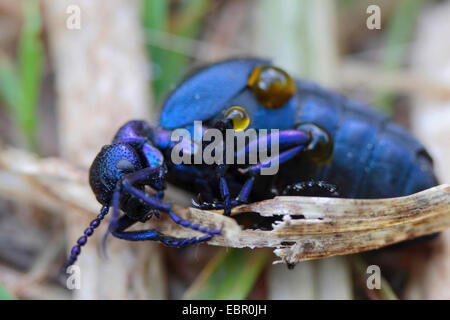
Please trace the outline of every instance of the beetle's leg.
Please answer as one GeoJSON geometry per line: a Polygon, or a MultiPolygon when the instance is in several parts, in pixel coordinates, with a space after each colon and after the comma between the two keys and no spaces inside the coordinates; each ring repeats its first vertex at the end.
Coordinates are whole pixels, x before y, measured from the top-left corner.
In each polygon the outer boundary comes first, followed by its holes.
{"type": "Polygon", "coordinates": [[[220,193],[222,201],[221,203],[217,202],[207,202],[203,201],[199,203],[193,200],[192,203],[195,207],[206,210],[217,209],[223,209],[225,216],[231,216],[231,210],[233,207],[246,201],[253,185],[254,177],[249,178],[242,188],[238,197],[232,200],[229,190],[228,185],[225,178],[225,174],[227,167],[226,165],[219,165],[216,171],[218,176],[220,193]]]}
{"type": "MultiPolygon", "coordinates": [[[[196,189],[199,193],[196,200],[192,199],[193,206],[198,208],[207,210],[223,208],[223,206],[217,202],[213,202],[214,197],[213,192],[210,186],[206,180],[203,172],[199,170],[192,166],[187,166],[182,164],[178,164],[174,167],[188,180],[194,180],[194,182],[196,189]]],[[[228,186],[223,175],[226,169],[226,168],[218,166],[215,170],[220,182],[220,190],[222,199],[229,198],[228,186]]],[[[236,200],[228,200],[232,207],[237,205],[236,200]]],[[[246,194],[244,191],[241,197],[243,200],[246,194]]]]}
{"type": "MultiPolygon", "coordinates": [[[[223,208],[225,216],[230,216],[234,201],[231,198],[227,182],[225,178],[225,175],[228,169],[228,165],[226,163],[226,152],[229,151],[225,149],[223,153],[223,159],[222,164],[217,165],[216,170],[216,175],[219,180],[219,187],[221,198],[223,202],[222,204],[218,203],[209,203],[203,202],[199,204],[193,201],[193,205],[204,209],[211,209],[217,206],[223,208]]],[[[223,144],[225,146],[227,145],[226,140],[227,135],[225,133],[227,129],[233,129],[233,117],[240,117],[245,116],[239,111],[234,111],[229,114],[215,121],[213,128],[219,129],[222,133],[225,138],[223,144]]]]}
{"type": "MultiPolygon", "coordinates": [[[[107,257],[106,244],[109,233],[116,229],[120,212],[119,205],[123,185],[132,185],[136,183],[148,184],[155,188],[160,189],[164,187],[160,181],[166,169],[159,167],[155,168],[145,168],[129,174],[122,178],[118,184],[111,200],[112,214],[107,232],[104,235],[102,240],[101,251],[105,257],[107,257]]],[[[154,214],[159,218],[159,213],[151,203],[149,210],[152,212],[144,217],[141,222],[144,222],[149,219],[154,214]]],[[[163,191],[162,189],[156,194],[149,197],[151,197],[162,203],[163,191]]]]}
{"type": "MultiPolygon", "coordinates": [[[[126,182],[132,185],[140,184],[149,185],[158,192],[153,195],[154,198],[161,200],[163,199],[166,186],[164,179],[167,172],[167,168],[163,165],[152,168],[145,168],[141,170],[131,173],[125,176],[126,182]]],[[[149,207],[150,212],[151,213],[142,218],[141,222],[145,222],[150,219],[154,215],[159,218],[159,213],[157,209],[152,206],[149,207]]]]}
{"type": "MultiPolygon", "coordinates": [[[[223,159],[222,164],[217,165],[216,170],[215,168],[217,178],[219,179],[219,187],[221,198],[224,204],[214,203],[207,203],[203,201],[199,204],[194,201],[192,202],[194,206],[205,209],[209,209],[213,208],[217,205],[222,207],[224,210],[224,215],[228,217],[231,213],[231,208],[233,207],[233,203],[225,177],[226,172],[228,168],[226,161],[226,154],[227,150],[225,149],[223,153],[223,159]]],[[[233,123],[234,119],[242,118],[248,120],[248,116],[243,108],[238,107],[236,108],[230,108],[231,112],[229,112],[222,117],[216,120],[213,125],[213,128],[220,130],[225,138],[223,145],[227,145],[226,140],[227,135],[226,134],[226,129],[238,129],[233,127],[233,123]]]]}
{"type": "Polygon", "coordinates": [[[167,212],[170,211],[170,205],[157,197],[158,196],[148,194],[144,192],[133,186],[133,184],[138,183],[152,185],[153,181],[152,180],[156,172],[160,168],[145,168],[129,174],[124,177],[122,183],[123,191],[127,192],[141,199],[153,208],[158,210],[167,212]]]}
{"type": "Polygon", "coordinates": [[[224,209],[224,215],[229,215],[231,212],[231,208],[244,202],[246,202],[253,186],[255,176],[262,168],[270,166],[277,162],[282,163],[290,159],[303,150],[310,140],[309,135],[305,132],[297,130],[284,130],[280,132],[272,132],[269,134],[258,138],[251,141],[235,153],[235,158],[242,157],[248,157],[250,153],[256,151],[259,145],[264,145],[268,148],[272,147],[272,143],[278,144],[281,149],[291,148],[279,154],[274,155],[265,161],[244,169],[239,169],[243,173],[249,173],[251,176],[246,182],[242,188],[237,198],[233,200],[228,200],[229,195],[225,179],[223,177],[225,169],[219,166],[219,174],[221,195],[224,200],[224,204],[218,203],[204,203],[196,204],[199,208],[208,210],[211,209],[224,209]]]}
{"type": "Polygon", "coordinates": [[[140,136],[135,136],[131,137],[122,138],[118,141],[133,145],[142,152],[142,154],[146,160],[150,171],[145,171],[147,174],[147,176],[141,175],[136,178],[140,181],[151,186],[158,191],[166,188],[164,181],[164,177],[167,172],[166,166],[164,164],[164,160],[163,156],[159,150],[154,146],[150,142],[149,138],[140,136]]]}
{"type": "Polygon", "coordinates": [[[307,181],[299,182],[294,184],[288,185],[285,187],[282,193],[283,196],[309,196],[330,197],[339,197],[338,187],[336,185],[324,182],[325,181],[317,181],[311,180],[307,181]]]}
{"type": "Polygon", "coordinates": [[[279,132],[272,132],[268,135],[261,136],[251,141],[245,147],[235,153],[237,157],[248,154],[253,151],[258,149],[256,147],[262,144],[272,148],[272,144],[278,144],[278,151],[276,155],[271,155],[270,159],[265,159],[256,165],[244,169],[240,169],[241,173],[252,172],[257,173],[264,168],[282,164],[295,156],[304,150],[304,155],[307,160],[318,165],[324,163],[329,160],[332,155],[333,147],[333,140],[329,133],[323,128],[313,123],[300,123],[292,130],[283,130],[279,132]],[[284,151],[278,155],[280,149],[284,151]]]}
{"type": "Polygon", "coordinates": [[[263,168],[272,166],[276,164],[281,164],[289,160],[298,154],[307,147],[311,140],[310,135],[306,132],[298,130],[284,130],[277,132],[272,132],[251,141],[243,148],[237,151],[235,155],[237,157],[247,156],[251,152],[255,152],[259,145],[265,145],[267,149],[272,148],[272,144],[278,145],[278,152],[267,159],[264,159],[264,162],[260,162],[255,165],[240,170],[241,173],[251,172],[255,174],[260,172],[259,171],[263,168]],[[279,153],[279,150],[284,150],[283,152],[279,153]]]}
{"type": "MultiPolygon", "coordinates": [[[[255,179],[255,177],[253,174],[244,184],[238,196],[234,199],[230,199],[230,210],[234,207],[247,202],[250,193],[255,179]]],[[[204,210],[215,210],[224,209],[226,203],[212,202],[198,202],[192,201],[193,205],[198,208],[204,210]]]]}
{"type": "Polygon", "coordinates": [[[244,184],[238,196],[235,200],[240,204],[245,203],[248,201],[248,198],[252,189],[255,178],[255,177],[253,174],[244,184]]]}
{"type": "MultiPolygon", "coordinates": [[[[223,160],[222,164],[217,165],[215,171],[216,175],[219,180],[219,187],[221,198],[223,202],[222,206],[224,210],[224,215],[228,217],[231,213],[232,204],[228,186],[226,181],[225,176],[228,167],[225,162],[227,149],[223,151],[223,160]]],[[[222,133],[225,138],[223,145],[227,145],[226,142],[226,135],[225,133],[226,129],[233,129],[232,121],[232,117],[225,117],[220,119],[219,119],[213,124],[213,128],[219,129],[222,133]]],[[[197,203],[193,202],[194,206],[197,203]]]]}
{"type": "Polygon", "coordinates": [[[304,146],[298,146],[283,152],[278,155],[269,158],[265,161],[249,167],[240,169],[238,170],[242,173],[259,173],[261,169],[268,167],[270,167],[287,161],[291,159],[301,152],[304,148],[304,146]]]}
{"type": "Polygon", "coordinates": [[[219,165],[217,169],[217,173],[219,177],[219,188],[221,197],[223,201],[224,213],[222,213],[226,216],[230,216],[232,207],[231,204],[231,197],[229,191],[228,185],[224,176],[227,169],[227,166],[222,164],[223,165],[219,165]]]}
{"type": "Polygon", "coordinates": [[[144,168],[144,169],[131,173],[124,177],[122,185],[125,191],[137,197],[156,209],[169,214],[170,218],[176,223],[182,226],[198,231],[212,235],[219,234],[221,233],[221,230],[212,229],[212,230],[202,227],[197,224],[192,224],[192,222],[183,219],[172,211],[170,204],[159,199],[153,195],[149,195],[142,191],[132,185],[132,182],[135,183],[148,181],[154,172],[155,168],[144,168]]]}
{"type": "MultiPolygon", "coordinates": [[[[244,184],[239,194],[236,198],[232,200],[229,197],[229,193],[228,196],[228,202],[224,200],[223,204],[218,204],[218,208],[219,207],[223,206],[225,210],[224,215],[228,215],[228,217],[231,213],[231,208],[237,205],[247,202],[250,193],[254,183],[255,177],[253,174],[244,184]]],[[[223,177],[223,184],[226,185],[225,179],[223,177]]]]}
{"type": "Polygon", "coordinates": [[[165,236],[161,234],[159,230],[155,229],[151,229],[135,231],[124,231],[137,222],[131,219],[127,216],[123,216],[118,222],[117,226],[112,232],[113,235],[118,238],[130,241],[144,241],[148,240],[159,241],[169,246],[179,247],[206,241],[210,240],[212,236],[208,235],[198,238],[187,238],[183,239],[165,236]]]}
{"type": "MultiPolygon", "coordinates": [[[[151,209],[152,211],[153,212],[142,219],[141,222],[145,222],[151,218],[153,214],[159,219],[160,217],[159,211],[155,209],[151,209]]],[[[164,190],[159,190],[155,195],[155,197],[161,200],[164,198],[164,190]]]]}
{"type": "Polygon", "coordinates": [[[199,224],[192,224],[192,222],[188,220],[186,220],[175,214],[171,209],[168,213],[170,217],[175,223],[187,228],[189,228],[193,230],[203,232],[201,233],[206,233],[210,235],[214,235],[221,234],[222,230],[216,229],[208,229],[204,227],[200,227],[199,224]]]}
{"type": "Polygon", "coordinates": [[[249,195],[253,186],[255,176],[262,168],[271,166],[276,162],[282,163],[290,159],[299,153],[306,146],[310,139],[309,135],[303,131],[295,130],[284,130],[280,132],[272,132],[269,134],[251,141],[235,153],[235,158],[248,156],[250,152],[257,150],[258,145],[264,144],[268,148],[272,146],[272,143],[277,143],[280,148],[284,148],[293,147],[282,153],[272,156],[266,161],[240,170],[243,174],[248,172],[251,176],[246,182],[242,188],[239,195],[236,199],[230,200],[227,184],[224,177],[226,169],[226,165],[218,166],[218,173],[220,184],[220,189],[223,203],[209,203],[203,202],[199,204],[195,203],[193,204],[202,209],[208,210],[213,209],[224,209],[224,215],[230,216],[231,212],[231,208],[247,201],[249,195]]]}
{"type": "Polygon", "coordinates": [[[248,173],[251,177],[246,182],[236,200],[238,204],[246,202],[251,191],[256,174],[258,174],[260,169],[267,166],[271,166],[277,162],[282,163],[290,159],[303,150],[310,140],[309,135],[305,132],[297,130],[283,130],[280,132],[271,132],[270,134],[262,136],[249,142],[242,150],[238,150],[235,155],[237,157],[246,156],[260,145],[265,145],[267,149],[272,147],[272,143],[278,144],[278,149],[285,149],[291,147],[291,149],[275,155],[263,162],[245,169],[240,169],[241,173],[248,173]]]}
{"type": "Polygon", "coordinates": [[[261,135],[255,139],[253,139],[242,148],[236,151],[235,158],[247,156],[252,152],[256,152],[260,146],[266,146],[267,150],[271,148],[273,143],[280,150],[285,150],[299,146],[303,146],[305,147],[310,143],[311,139],[310,135],[307,132],[293,129],[291,130],[271,131],[269,134],[261,135]]]}
{"type": "Polygon", "coordinates": [[[262,168],[285,162],[297,155],[307,146],[310,141],[310,135],[304,131],[296,130],[281,130],[265,135],[251,141],[242,148],[235,152],[235,158],[242,157],[248,157],[251,152],[255,152],[259,145],[264,145],[268,148],[271,148],[273,143],[278,145],[278,148],[287,150],[279,154],[274,155],[262,162],[244,169],[240,169],[241,173],[247,173],[251,176],[246,182],[242,188],[239,195],[236,199],[230,200],[226,182],[223,176],[225,173],[225,168],[218,166],[219,171],[220,187],[223,203],[209,203],[203,202],[198,204],[194,202],[195,207],[207,210],[216,209],[224,209],[224,215],[230,215],[232,206],[233,207],[246,202],[253,186],[256,174],[258,174],[262,168]]]}

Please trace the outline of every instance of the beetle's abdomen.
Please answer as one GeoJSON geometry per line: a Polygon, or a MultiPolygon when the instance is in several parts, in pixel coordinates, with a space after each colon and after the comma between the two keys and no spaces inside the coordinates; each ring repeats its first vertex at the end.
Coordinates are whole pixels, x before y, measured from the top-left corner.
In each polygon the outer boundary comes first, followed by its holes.
{"type": "Polygon", "coordinates": [[[136,152],[131,146],[125,143],[116,143],[118,144],[107,145],[103,147],[93,162],[90,168],[89,182],[94,193],[99,202],[104,205],[109,205],[115,188],[121,176],[125,171],[130,172],[142,169],[142,164],[138,154],[136,152]]]}
{"type": "Polygon", "coordinates": [[[346,98],[342,96],[311,85],[298,82],[299,92],[297,97],[299,105],[296,122],[313,122],[322,126],[330,132],[334,139],[334,149],[331,163],[313,170],[310,178],[322,180],[338,185],[340,189],[340,195],[344,197],[359,198],[381,198],[401,196],[411,194],[431,187],[437,184],[432,167],[432,160],[421,144],[413,137],[411,133],[382,114],[364,104],[346,98]]]}

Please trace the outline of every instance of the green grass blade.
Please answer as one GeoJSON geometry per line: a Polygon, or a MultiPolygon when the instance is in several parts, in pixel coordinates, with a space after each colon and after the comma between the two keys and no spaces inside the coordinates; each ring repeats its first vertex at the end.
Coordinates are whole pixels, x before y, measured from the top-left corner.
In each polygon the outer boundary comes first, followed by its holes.
{"type": "MultiPolygon", "coordinates": [[[[406,45],[411,39],[415,24],[422,5],[422,0],[400,0],[396,2],[393,15],[387,28],[384,53],[382,59],[382,69],[391,71],[400,67],[404,58],[407,49],[406,45]]],[[[376,97],[374,104],[387,113],[392,113],[394,94],[387,92],[379,92],[376,97]]]]}
{"type": "Polygon", "coordinates": [[[36,145],[35,134],[38,118],[37,113],[43,68],[43,47],[40,38],[41,28],[42,28],[38,1],[28,0],[23,3],[24,23],[19,40],[18,55],[18,71],[22,86],[23,102],[20,109],[20,121],[23,131],[33,149],[36,145]]]}
{"type": "MultiPolygon", "coordinates": [[[[170,5],[169,1],[161,0],[142,0],[142,14],[144,30],[153,29],[164,31],[168,30],[170,16],[169,5],[170,5]]],[[[155,102],[160,99],[164,85],[163,81],[164,67],[166,64],[167,52],[165,49],[153,46],[151,44],[147,46],[147,50],[150,56],[152,63],[158,68],[153,68],[153,72],[152,76],[154,77],[153,84],[153,90],[155,102]]],[[[147,39],[151,42],[151,39],[147,39]]]]}
{"type": "MultiPolygon", "coordinates": [[[[15,67],[11,61],[5,58],[0,61],[0,96],[4,102],[4,105],[16,120],[19,116],[19,109],[14,106],[22,104],[21,99],[22,98],[20,84],[15,67]]],[[[21,123],[16,123],[19,125],[21,123]]]]}
{"type": "MultiPolygon", "coordinates": [[[[142,0],[143,20],[144,27],[149,30],[154,29],[187,37],[194,37],[197,35],[203,15],[198,12],[205,12],[205,9],[209,3],[205,0],[195,0],[187,2],[180,8],[175,16],[175,19],[171,19],[169,2],[164,0],[142,0]]],[[[185,74],[189,60],[188,56],[155,46],[151,44],[152,39],[146,36],[149,43],[148,50],[153,64],[158,67],[154,71],[153,89],[155,100],[155,105],[158,105],[161,100],[168,92],[181,78],[185,74]]]]}
{"type": "MultiPolygon", "coordinates": [[[[205,12],[209,3],[205,0],[191,0],[193,1],[186,2],[177,15],[177,19],[172,21],[181,21],[185,22],[176,25],[177,29],[173,28],[174,23],[172,23],[168,31],[183,37],[194,38],[198,35],[200,28],[203,16],[196,13],[201,12],[205,12]]],[[[161,81],[159,82],[157,101],[158,102],[166,95],[168,91],[176,85],[184,75],[186,73],[190,59],[191,58],[178,52],[167,51],[167,59],[163,69],[161,81]]]]}
{"type": "Polygon", "coordinates": [[[144,27],[156,29],[160,30],[164,30],[168,27],[169,21],[169,9],[170,3],[165,0],[142,0],[142,12],[144,27]]]}
{"type": "Polygon", "coordinates": [[[186,299],[207,299],[238,300],[245,299],[253,287],[258,277],[269,260],[271,252],[263,249],[248,250],[250,249],[230,249],[227,251],[222,249],[216,256],[204,269],[198,278],[192,286],[187,292],[185,296],[186,299]]]}
{"type": "Polygon", "coordinates": [[[38,121],[37,110],[39,99],[44,60],[43,55],[43,47],[39,37],[42,28],[41,24],[39,8],[39,2],[31,0],[23,1],[24,23],[19,37],[17,66],[6,58],[0,59],[0,96],[12,117],[25,138],[31,150],[36,151],[36,140],[35,135],[38,121]]]}
{"type": "MultiPolygon", "coordinates": [[[[142,11],[143,23],[145,30],[150,29],[162,30],[163,31],[167,30],[169,25],[169,2],[164,0],[142,0],[142,11]]],[[[148,50],[152,60],[152,62],[158,65],[165,65],[165,50],[157,47],[150,46],[148,46],[148,50]]]]}
{"type": "Polygon", "coordinates": [[[9,293],[7,291],[0,283],[0,300],[14,300],[14,297],[9,293]]]}

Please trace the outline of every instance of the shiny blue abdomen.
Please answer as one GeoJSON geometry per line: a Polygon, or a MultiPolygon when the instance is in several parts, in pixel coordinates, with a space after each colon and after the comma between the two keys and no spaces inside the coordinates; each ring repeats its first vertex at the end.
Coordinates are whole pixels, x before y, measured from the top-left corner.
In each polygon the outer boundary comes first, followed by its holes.
{"type": "MultiPolygon", "coordinates": [[[[338,185],[341,197],[356,198],[381,198],[408,195],[431,187],[437,184],[433,171],[431,158],[424,148],[410,132],[368,105],[355,101],[306,81],[296,81],[297,92],[291,100],[279,109],[269,109],[259,104],[247,86],[248,77],[256,66],[270,64],[270,61],[257,59],[234,59],[214,64],[202,69],[187,79],[169,95],[163,106],[159,125],[166,129],[191,126],[194,120],[201,120],[210,124],[217,118],[222,116],[229,107],[237,105],[246,109],[250,117],[250,127],[257,129],[291,129],[300,122],[312,122],[326,128],[334,138],[334,149],[331,161],[327,165],[317,166],[303,162],[296,158],[281,166],[278,176],[267,183],[262,183],[256,189],[263,199],[273,183],[287,184],[305,181],[309,179],[321,180],[338,185]]],[[[278,189],[282,191],[283,185],[277,185],[278,189]]]]}

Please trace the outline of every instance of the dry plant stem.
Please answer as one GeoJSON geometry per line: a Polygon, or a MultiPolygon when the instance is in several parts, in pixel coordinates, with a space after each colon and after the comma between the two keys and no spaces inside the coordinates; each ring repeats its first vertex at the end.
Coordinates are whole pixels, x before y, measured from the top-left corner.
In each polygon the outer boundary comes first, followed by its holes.
{"type": "MultiPolygon", "coordinates": [[[[242,230],[235,220],[221,215],[221,211],[206,211],[174,205],[174,211],[196,223],[214,228],[223,227],[223,233],[209,241],[209,244],[228,247],[272,247],[280,262],[294,263],[299,261],[353,253],[374,249],[408,239],[444,230],[450,227],[450,186],[444,184],[407,197],[367,200],[303,197],[280,197],[233,208],[233,214],[251,211],[268,217],[279,216],[283,219],[276,223],[272,231],[250,230],[242,230]],[[294,220],[295,216],[304,218],[294,220]]],[[[20,199],[31,200],[45,199],[43,205],[59,208],[72,208],[81,212],[95,212],[96,204],[87,183],[79,180],[81,169],[74,167],[60,159],[39,159],[13,149],[0,148],[0,177],[7,175],[21,182],[20,188],[12,188],[8,180],[0,178],[0,190],[20,199]],[[48,164],[58,164],[67,170],[66,176],[48,164]]],[[[176,225],[164,215],[162,220],[151,219],[151,224],[165,230],[165,234],[176,237],[189,237],[201,235],[196,232],[176,225]]]]}
{"type": "Polygon", "coordinates": [[[217,217],[211,212],[192,209],[186,210],[185,216],[194,221],[217,226],[224,225],[223,235],[215,237],[208,244],[237,247],[275,247],[274,253],[282,259],[276,262],[295,263],[299,261],[353,253],[374,249],[412,238],[444,230],[450,227],[450,185],[441,185],[407,197],[385,199],[363,200],[304,197],[280,197],[273,199],[234,208],[233,213],[246,212],[257,212],[263,216],[281,215],[283,220],[275,224],[273,231],[243,230],[232,220],[222,216],[217,217]],[[305,218],[293,220],[293,216],[301,215],[305,218]]]}
{"type": "Polygon", "coordinates": [[[270,216],[275,213],[284,216],[282,222],[276,224],[271,234],[269,246],[280,246],[285,241],[297,242],[294,244],[274,251],[283,261],[292,263],[298,261],[352,253],[374,249],[408,239],[435,232],[444,230],[450,226],[450,185],[441,185],[407,197],[367,200],[297,197],[281,197],[235,208],[234,213],[249,211],[257,212],[264,216],[270,216]],[[305,219],[291,219],[295,215],[303,215],[305,219]]]}

